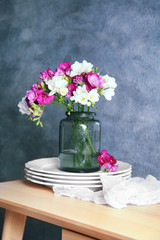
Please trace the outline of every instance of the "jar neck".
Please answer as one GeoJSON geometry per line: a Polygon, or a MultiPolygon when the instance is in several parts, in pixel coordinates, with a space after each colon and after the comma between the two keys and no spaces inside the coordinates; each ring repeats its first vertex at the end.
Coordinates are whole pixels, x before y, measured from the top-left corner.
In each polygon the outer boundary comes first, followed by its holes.
{"type": "Polygon", "coordinates": [[[69,112],[66,112],[67,118],[74,119],[83,119],[81,120],[85,119],[90,120],[90,119],[94,119],[94,118],[96,114],[95,112],[70,112],[70,114],[67,113],[69,112]]]}

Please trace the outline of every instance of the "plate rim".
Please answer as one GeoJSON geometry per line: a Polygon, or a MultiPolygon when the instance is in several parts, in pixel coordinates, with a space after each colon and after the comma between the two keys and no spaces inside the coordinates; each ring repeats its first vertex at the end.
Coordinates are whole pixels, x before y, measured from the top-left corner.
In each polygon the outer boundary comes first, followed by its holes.
{"type": "Polygon", "coordinates": [[[36,180],[37,178],[37,180],[41,180],[47,182],[53,182],[57,183],[55,182],[59,183],[62,182],[60,183],[65,184],[65,182],[68,183],[73,184],[75,185],[79,183],[81,184],[85,184],[89,183],[91,184],[96,183],[94,184],[99,184],[101,183],[100,178],[97,182],[96,180],[94,181],[95,180],[89,181],[83,181],[85,180],[79,181],[74,181],[70,180],[66,181],[68,180],[54,179],[40,178],[38,176],[28,175],[30,174],[26,174],[24,175],[30,178],[32,178],[36,180]]]}
{"type": "Polygon", "coordinates": [[[74,187],[83,188],[85,187],[86,188],[102,188],[102,184],[98,185],[76,185],[72,186],[74,185],[68,185],[70,184],[66,185],[61,184],[51,183],[43,182],[35,180],[26,176],[25,175],[25,179],[34,183],[38,184],[52,187],[56,185],[57,186],[61,186],[72,187],[76,188],[74,187]]]}
{"type": "MultiPolygon", "coordinates": [[[[37,159],[30,161],[26,162],[25,164],[25,168],[29,169],[30,170],[42,173],[49,174],[54,174],[66,176],[68,175],[73,176],[100,176],[101,173],[103,173],[102,169],[98,170],[100,171],[85,173],[79,173],[63,171],[58,169],[58,162],[59,158],[57,157],[54,157],[50,158],[43,158],[37,159]],[[56,168],[54,169],[59,171],[57,172],[49,171],[47,170],[37,169],[34,167],[33,166],[29,167],[28,165],[35,163],[33,162],[48,161],[46,160],[51,161],[49,160],[53,161],[51,160],[58,161],[54,164],[57,164],[56,168]]],[[[117,161],[118,164],[123,163],[123,164],[127,164],[128,166],[128,168],[117,172],[118,171],[114,172],[106,173],[108,175],[112,175],[126,172],[130,170],[132,170],[132,165],[126,162],[121,161],[117,161]]]]}
{"type": "MultiPolygon", "coordinates": [[[[37,172],[36,174],[32,171],[25,170],[25,174],[29,176],[37,179],[41,179],[46,181],[46,180],[50,181],[55,179],[57,182],[57,180],[62,181],[81,181],[83,182],[88,181],[92,182],[94,181],[98,181],[96,182],[100,181],[100,177],[102,176],[96,177],[98,176],[87,177],[89,178],[85,177],[79,177],[75,178],[77,177],[67,176],[69,175],[65,176],[53,175],[48,177],[48,175],[46,174],[41,173],[37,175],[37,172]]],[[[113,176],[120,176],[124,177],[129,175],[133,173],[132,172],[131,170],[127,172],[114,175],[110,175],[113,176]]],[[[105,173],[103,172],[103,174],[107,174],[105,173]]]]}

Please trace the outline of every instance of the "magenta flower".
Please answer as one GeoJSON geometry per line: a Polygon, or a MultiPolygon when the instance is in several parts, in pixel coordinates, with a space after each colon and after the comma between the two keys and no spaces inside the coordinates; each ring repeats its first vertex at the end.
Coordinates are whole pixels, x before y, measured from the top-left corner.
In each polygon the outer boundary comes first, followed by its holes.
{"type": "Polygon", "coordinates": [[[54,72],[51,71],[49,67],[48,69],[40,73],[42,75],[40,76],[39,77],[39,78],[45,81],[46,80],[52,79],[53,75],[54,77],[54,72]]]}
{"type": "Polygon", "coordinates": [[[116,159],[112,156],[110,156],[110,162],[112,166],[117,163],[116,159]]]}
{"type": "Polygon", "coordinates": [[[77,75],[73,77],[73,83],[81,84],[84,80],[83,75],[77,75]]]}
{"type": "Polygon", "coordinates": [[[118,165],[119,164],[112,165],[109,163],[105,163],[103,166],[105,172],[113,172],[117,171],[118,165]]]}
{"type": "Polygon", "coordinates": [[[92,90],[93,89],[95,89],[87,82],[85,83],[86,87],[86,88],[88,92],[92,90]]]}
{"type": "Polygon", "coordinates": [[[57,68],[54,73],[54,76],[60,76],[65,75],[65,73],[61,68],[57,68]]]}
{"type": "Polygon", "coordinates": [[[31,91],[27,91],[26,96],[27,94],[27,98],[30,104],[34,102],[35,102],[35,101],[37,98],[37,93],[33,90],[29,90],[31,91]]]}
{"type": "Polygon", "coordinates": [[[65,73],[69,71],[70,71],[71,67],[71,62],[65,62],[63,63],[64,62],[60,63],[59,68],[63,70],[65,73]]]}
{"type": "Polygon", "coordinates": [[[38,96],[37,95],[37,100],[40,105],[48,104],[52,101],[50,100],[53,100],[55,96],[53,95],[50,96],[42,90],[38,90],[37,94],[38,96]]]}
{"type": "Polygon", "coordinates": [[[30,104],[37,101],[39,105],[40,104],[41,105],[48,104],[52,101],[50,100],[53,100],[55,96],[53,95],[50,96],[46,93],[44,91],[41,86],[41,84],[39,81],[37,84],[33,84],[30,91],[27,92],[27,99],[26,97],[28,104],[30,104]]]}
{"type": "Polygon", "coordinates": [[[72,96],[74,91],[78,88],[77,87],[74,83],[70,83],[68,86],[68,92],[66,96],[69,97],[71,97],[72,96]]]}
{"type": "Polygon", "coordinates": [[[116,171],[118,166],[119,165],[116,165],[117,162],[115,158],[109,154],[108,154],[106,150],[105,149],[101,151],[101,155],[97,158],[99,162],[99,166],[101,167],[104,166],[102,167],[106,170],[104,171],[111,172],[116,171]]]}
{"type": "Polygon", "coordinates": [[[112,166],[108,169],[108,172],[116,172],[119,165],[117,164],[116,164],[112,166]]]}
{"type": "Polygon", "coordinates": [[[108,162],[107,162],[103,164],[103,168],[105,169],[109,169],[113,166],[108,162]]]}
{"type": "Polygon", "coordinates": [[[66,75],[69,70],[71,69],[71,63],[69,62],[62,63],[64,62],[60,63],[59,67],[55,70],[54,74],[55,76],[59,76],[66,75]]]}
{"type": "Polygon", "coordinates": [[[88,73],[88,81],[93,88],[96,88],[100,86],[102,87],[102,84],[104,80],[100,78],[100,76],[96,73],[92,73],[92,71],[89,75],[88,73]]]}
{"type": "Polygon", "coordinates": [[[36,101],[37,99],[38,93],[37,95],[38,89],[42,89],[40,83],[36,83],[38,84],[33,84],[30,91],[27,91],[27,95],[26,93],[28,101],[29,105],[30,104],[36,101]]]}
{"type": "MultiPolygon", "coordinates": [[[[37,85],[39,86],[40,83],[39,82],[36,84],[34,84],[31,86],[31,90],[32,90],[36,92],[37,90],[37,85]]],[[[40,84],[40,86],[41,86],[41,85],[40,84]]]]}

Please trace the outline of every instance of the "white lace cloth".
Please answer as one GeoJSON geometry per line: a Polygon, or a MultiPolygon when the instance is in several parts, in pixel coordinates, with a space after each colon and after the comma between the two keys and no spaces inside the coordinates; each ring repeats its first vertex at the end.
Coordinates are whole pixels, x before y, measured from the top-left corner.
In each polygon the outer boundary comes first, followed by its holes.
{"type": "Polygon", "coordinates": [[[83,200],[91,201],[98,204],[106,204],[118,209],[125,208],[128,204],[139,205],[149,205],[153,204],[160,203],[160,182],[154,177],[150,175],[147,176],[146,179],[138,177],[131,178],[127,180],[120,176],[108,176],[105,173],[101,175],[101,181],[103,186],[102,190],[95,192],[93,190],[86,188],[67,187],[63,186],[57,185],[53,187],[54,194],[60,196],[67,196],[73,198],[77,198],[83,200]]]}

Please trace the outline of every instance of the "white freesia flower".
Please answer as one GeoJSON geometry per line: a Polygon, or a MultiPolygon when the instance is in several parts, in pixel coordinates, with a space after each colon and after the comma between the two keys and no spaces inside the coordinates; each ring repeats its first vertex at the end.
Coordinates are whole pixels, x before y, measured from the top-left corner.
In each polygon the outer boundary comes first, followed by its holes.
{"type": "Polygon", "coordinates": [[[72,71],[71,72],[70,76],[72,77],[76,75],[79,75],[84,72],[85,73],[91,72],[92,70],[93,65],[90,63],[89,63],[85,60],[82,61],[84,62],[80,63],[78,61],[74,61],[76,62],[72,65],[71,66],[72,71]]]}
{"type": "Polygon", "coordinates": [[[68,88],[66,87],[64,87],[60,89],[60,93],[63,97],[64,96],[68,93],[68,88]]]}
{"type": "Polygon", "coordinates": [[[113,98],[111,97],[115,95],[115,94],[114,90],[116,90],[112,88],[109,88],[105,89],[101,92],[102,96],[103,94],[107,101],[108,99],[109,101],[113,98]]]}
{"type": "Polygon", "coordinates": [[[72,95],[71,100],[73,100],[77,103],[81,103],[82,105],[86,105],[88,101],[88,90],[87,92],[86,87],[84,84],[83,86],[79,86],[76,90],[76,91],[73,92],[73,97],[72,95]]]}
{"type": "Polygon", "coordinates": [[[21,101],[18,103],[19,111],[23,114],[31,115],[30,114],[32,113],[28,110],[28,106],[27,103],[25,99],[27,97],[23,97],[21,101]]]}
{"type": "Polygon", "coordinates": [[[88,73],[92,71],[93,65],[94,64],[89,63],[85,60],[84,59],[82,63],[83,65],[83,72],[88,73]]]}
{"type": "Polygon", "coordinates": [[[73,97],[72,95],[71,100],[73,100],[77,103],[82,103],[80,104],[90,106],[91,104],[91,102],[95,102],[99,101],[99,95],[97,91],[97,89],[92,89],[89,93],[87,90],[85,85],[81,86],[80,86],[76,89],[77,90],[73,92],[73,97]]]}
{"type": "Polygon", "coordinates": [[[60,93],[62,91],[66,92],[66,95],[68,91],[67,91],[63,89],[66,89],[66,87],[68,83],[62,76],[54,76],[52,79],[45,83],[48,85],[49,90],[51,90],[51,92],[49,94],[50,96],[56,93],[60,93]]]}
{"type": "Polygon", "coordinates": [[[88,99],[88,93],[82,93],[82,94],[78,96],[78,102],[83,105],[87,105],[88,99]]]}
{"type": "Polygon", "coordinates": [[[106,74],[105,76],[102,76],[102,79],[106,82],[104,83],[103,84],[103,88],[116,88],[117,86],[116,81],[115,83],[115,78],[111,77],[110,76],[106,74]]]}
{"type": "Polygon", "coordinates": [[[97,89],[92,89],[88,94],[88,100],[92,101],[90,102],[95,102],[99,101],[99,95],[97,91],[97,89]]]}

